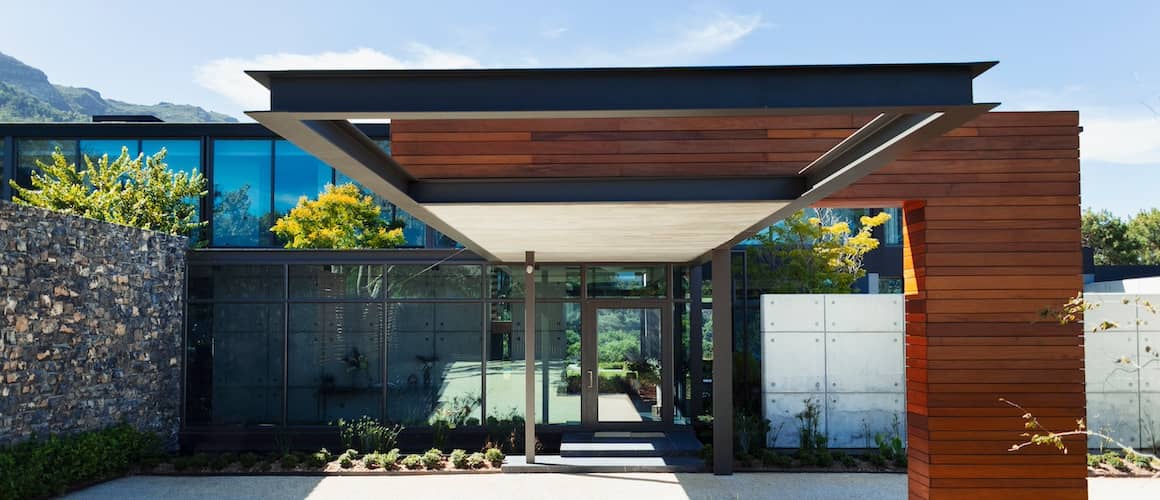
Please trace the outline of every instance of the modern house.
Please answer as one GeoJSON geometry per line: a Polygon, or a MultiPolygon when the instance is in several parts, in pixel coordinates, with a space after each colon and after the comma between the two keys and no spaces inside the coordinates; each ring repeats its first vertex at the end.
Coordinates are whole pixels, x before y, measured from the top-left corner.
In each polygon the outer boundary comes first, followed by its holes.
{"type": "Polygon", "coordinates": [[[734,410],[760,394],[741,374],[756,354],[745,320],[753,293],[735,284],[736,247],[781,218],[807,207],[884,207],[899,214],[892,238],[901,243],[898,275],[907,301],[907,424],[912,498],[955,498],[998,491],[1057,498],[1087,497],[1083,454],[1052,457],[1007,451],[1023,428],[1019,412],[997,401],[1002,396],[1054,420],[1084,415],[1083,348],[1079,326],[1035,322],[1042,307],[1063,302],[1082,288],[1079,219],[1078,115],[1074,112],[992,112],[996,104],[973,102],[972,80],[995,63],[889,65],[507,70],[261,71],[250,75],[271,90],[270,110],[249,113],[259,124],[123,123],[0,125],[4,179],[26,182],[34,161],[58,146],[71,155],[167,150],[171,167],[204,171],[211,193],[201,202],[206,247],[189,251],[183,434],[188,443],[241,439],[283,428],[306,434],[335,419],[369,415],[420,427],[445,418],[466,426],[519,416],[531,422],[526,439],[573,430],[670,430],[689,426],[697,415],[713,415],[714,472],[731,473],[734,410]],[[375,194],[394,215],[406,219],[408,248],[367,251],[293,251],[280,249],[267,227],[302,197],[347,178],[375,194]]]}

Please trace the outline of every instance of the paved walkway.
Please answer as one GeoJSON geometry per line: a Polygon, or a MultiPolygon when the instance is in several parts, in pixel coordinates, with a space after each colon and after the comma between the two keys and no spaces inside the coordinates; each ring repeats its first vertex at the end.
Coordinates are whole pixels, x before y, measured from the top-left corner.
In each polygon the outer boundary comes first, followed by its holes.
{"type": "MultiPolygon", "coordinates": [[[[612,499],[635,498],[651,500],[672,499],[748,499],[752,498],[821,499],[849,498],[868,500],[905,498],[906,476],[899,474],[748,473],[731,476],[715,476],[708,474],[512,474],[368,477],[173,477],[139,476],[112,481],[69,495],[69,499],[277,499],[419,498],[426,500],[483,498],[542,499],[612,499]]],[[[1089,479],[1091,499],[1160,498],[1160,479],[1101,479],[1089,479]]]]}

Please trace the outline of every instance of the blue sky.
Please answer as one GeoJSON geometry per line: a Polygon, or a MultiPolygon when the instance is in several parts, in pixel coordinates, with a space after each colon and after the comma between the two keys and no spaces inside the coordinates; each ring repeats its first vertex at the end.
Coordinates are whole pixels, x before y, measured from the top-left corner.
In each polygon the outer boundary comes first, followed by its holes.
{"type": "Polygon", "coordinates": [[[292,1],[270,2],[222,1],[174,2],[106,0],[102,1],[8,2],[0,35],[0,50],[44,70],[55,83],[94,88],[111,98],[142,103],[163,101],[194,104],[240,117],[243,110],[266,108],[265,92],[241,73],[241,69],[341,67],[345,68],[797,64],[998,60],[1002,63],[976,81],[976,100],[1003,102],[1001,109],[1079,109],[1085,130],[1081,136],[1084,207],[1106,208],[1123,217],[1156,205],[1160,173],[1160,1],[1093,1],[845,2],[631,2],[483,2],[292,1]]]}

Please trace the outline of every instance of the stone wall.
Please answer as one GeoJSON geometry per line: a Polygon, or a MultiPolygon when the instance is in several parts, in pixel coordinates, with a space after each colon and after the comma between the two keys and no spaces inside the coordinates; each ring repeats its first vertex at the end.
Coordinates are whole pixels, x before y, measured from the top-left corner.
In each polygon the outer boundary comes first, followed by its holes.
{"type": "Polygon", "coordinates": [[[22,441],[32,436],[98,429],[124,421],[140,429],[150,429],[176,444],[181,396],[181,349],[186,239],[0,201],[0,378],[0,445],[22,441]]]}

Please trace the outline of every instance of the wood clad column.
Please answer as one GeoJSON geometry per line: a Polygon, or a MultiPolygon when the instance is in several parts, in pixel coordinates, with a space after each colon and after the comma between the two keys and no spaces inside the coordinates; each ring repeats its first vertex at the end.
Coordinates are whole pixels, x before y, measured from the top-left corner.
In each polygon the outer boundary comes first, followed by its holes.
{"type": "Polygon", "coordinates": [[[1078,204],[1061,208],[1020,205],[979,207],[974,200],[948,197],[904,204],[904,268],[906,287],[908,456],[910,498],[938,499],[1022,498],[1086,499],[1085,441],[1081,438],[1068,440],[1068,455],[1050,447],[1032,447],[1016,452],[1008,451],[1023,431],[1022,412],[1000,401],[999,397],[1022,404],[1048,428],[1070,431],[1085,414],[1082,331],[1079,325],[1062,326],[1037,317],[1043,307],[1058,306],[1082,288],[1078,204]]]}

